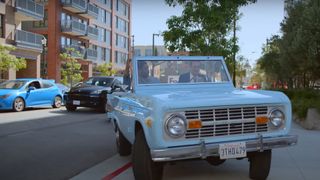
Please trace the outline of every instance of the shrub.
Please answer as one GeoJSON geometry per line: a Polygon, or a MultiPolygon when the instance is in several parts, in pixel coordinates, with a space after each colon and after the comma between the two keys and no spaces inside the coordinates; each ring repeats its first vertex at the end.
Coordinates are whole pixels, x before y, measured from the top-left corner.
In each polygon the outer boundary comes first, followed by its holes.
{"type": "Polygon", "coordinates": [[[282,90],[290,99],[292,103],[293,112],[298,116],[298,118],[302,120],[306,118],[307,114],[309,108],[316,108],[320,113],[320,92],[319,90],[307,89],[298,89],[293,90],[282,90]]]}

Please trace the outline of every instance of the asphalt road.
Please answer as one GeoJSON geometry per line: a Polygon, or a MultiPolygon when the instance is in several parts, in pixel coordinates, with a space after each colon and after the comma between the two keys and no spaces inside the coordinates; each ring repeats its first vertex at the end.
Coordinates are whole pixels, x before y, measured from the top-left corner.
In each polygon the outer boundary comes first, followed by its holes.
{"type": "Polygon", "coordinates": [[[109,158],[116,154],[115,139],[111,124],[106,122],[106,114],[101,114],[89,109],[81,109],[72,113],[67,112],[64,108],[59,109],[33,109],[18,113],[8,112],[0,112],[0,179],[10,180],[12,179],[17,180],[21,179],[26,180],[48,180],[52,179],[57,180],[64,179],[68,179],[74,176],[88,168],[109,158]]]}

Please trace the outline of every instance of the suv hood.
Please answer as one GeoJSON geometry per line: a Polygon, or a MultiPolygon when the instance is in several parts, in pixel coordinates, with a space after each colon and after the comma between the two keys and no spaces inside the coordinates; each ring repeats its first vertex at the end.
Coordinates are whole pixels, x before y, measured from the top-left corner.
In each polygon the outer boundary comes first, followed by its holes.
{"type": "Polygon", "coordinates": [[[266,104],[281,104],[290,102],[286,95],[280,92],[270,91],[264,91],[260,90],[252,91],[234,89],[221,91],[223,90],[217,91],[218,90],[210,91],[211,90],[202,91],[196,90],[198,91],[185,91],[165,92],[157,94],[149,94],[145,98],[146,94],[141,95],[145,97],[138,101],[144,106],[151,108],[153,108],[149,106],[157,107],[162,106],[158,108],[165,109],[179,109],[183,108],[204,107],[220,106],[241,105],[266,104]]]}

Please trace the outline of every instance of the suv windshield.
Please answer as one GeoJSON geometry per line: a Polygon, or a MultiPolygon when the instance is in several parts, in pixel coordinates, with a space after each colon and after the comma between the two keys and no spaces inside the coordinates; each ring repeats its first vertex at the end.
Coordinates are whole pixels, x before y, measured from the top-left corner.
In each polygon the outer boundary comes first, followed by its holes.
{"type": "Polygon", "coordinates": [[[215,83],[228,82],[229,80],[225,69],[221,61],[216,60],[216,61],[211,60],[205,61],[182,61],[184,60],[176,61],[158,61],[138,60],[138,84],[161,84],[184,83],[215,83]]]}
{"type": "Polygon", "coordinates": [[[85,80],[84,84],[89,85],[101,86],[110,87],[113,81],[113,78],[101,77],[91,77],[93,78],[89,78],[86,82],[85,80]]]}
{"type": "Polygon", "coordinates": [[[26,82],[27,81],[19,80],[9,80],[11,81],[6,81],[0,84],[0,89],[18,89],[22,87],[26,82]]]}

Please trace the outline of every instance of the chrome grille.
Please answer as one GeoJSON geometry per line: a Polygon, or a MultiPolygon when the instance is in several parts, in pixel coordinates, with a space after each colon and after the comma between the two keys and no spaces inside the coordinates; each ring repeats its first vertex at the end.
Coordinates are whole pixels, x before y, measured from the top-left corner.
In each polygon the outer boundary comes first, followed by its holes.
{"type": "Polygon", "coordinates": [[[258,106],[256,107],[245,107],[223,108],[209,109],[193,110],[185,111],[185,115],[187,120],[196,120],[200,119],[202,122],[202,128],[198,129],[188,129],[185,138],[198,138],[203,137],[222,136],[239,134],[243,134],[261,132],[266,132],[268,129],[268,124],[255,124],[255,117],[260,116],[267,116],[268,110],[268,106],[258,106]]]}

